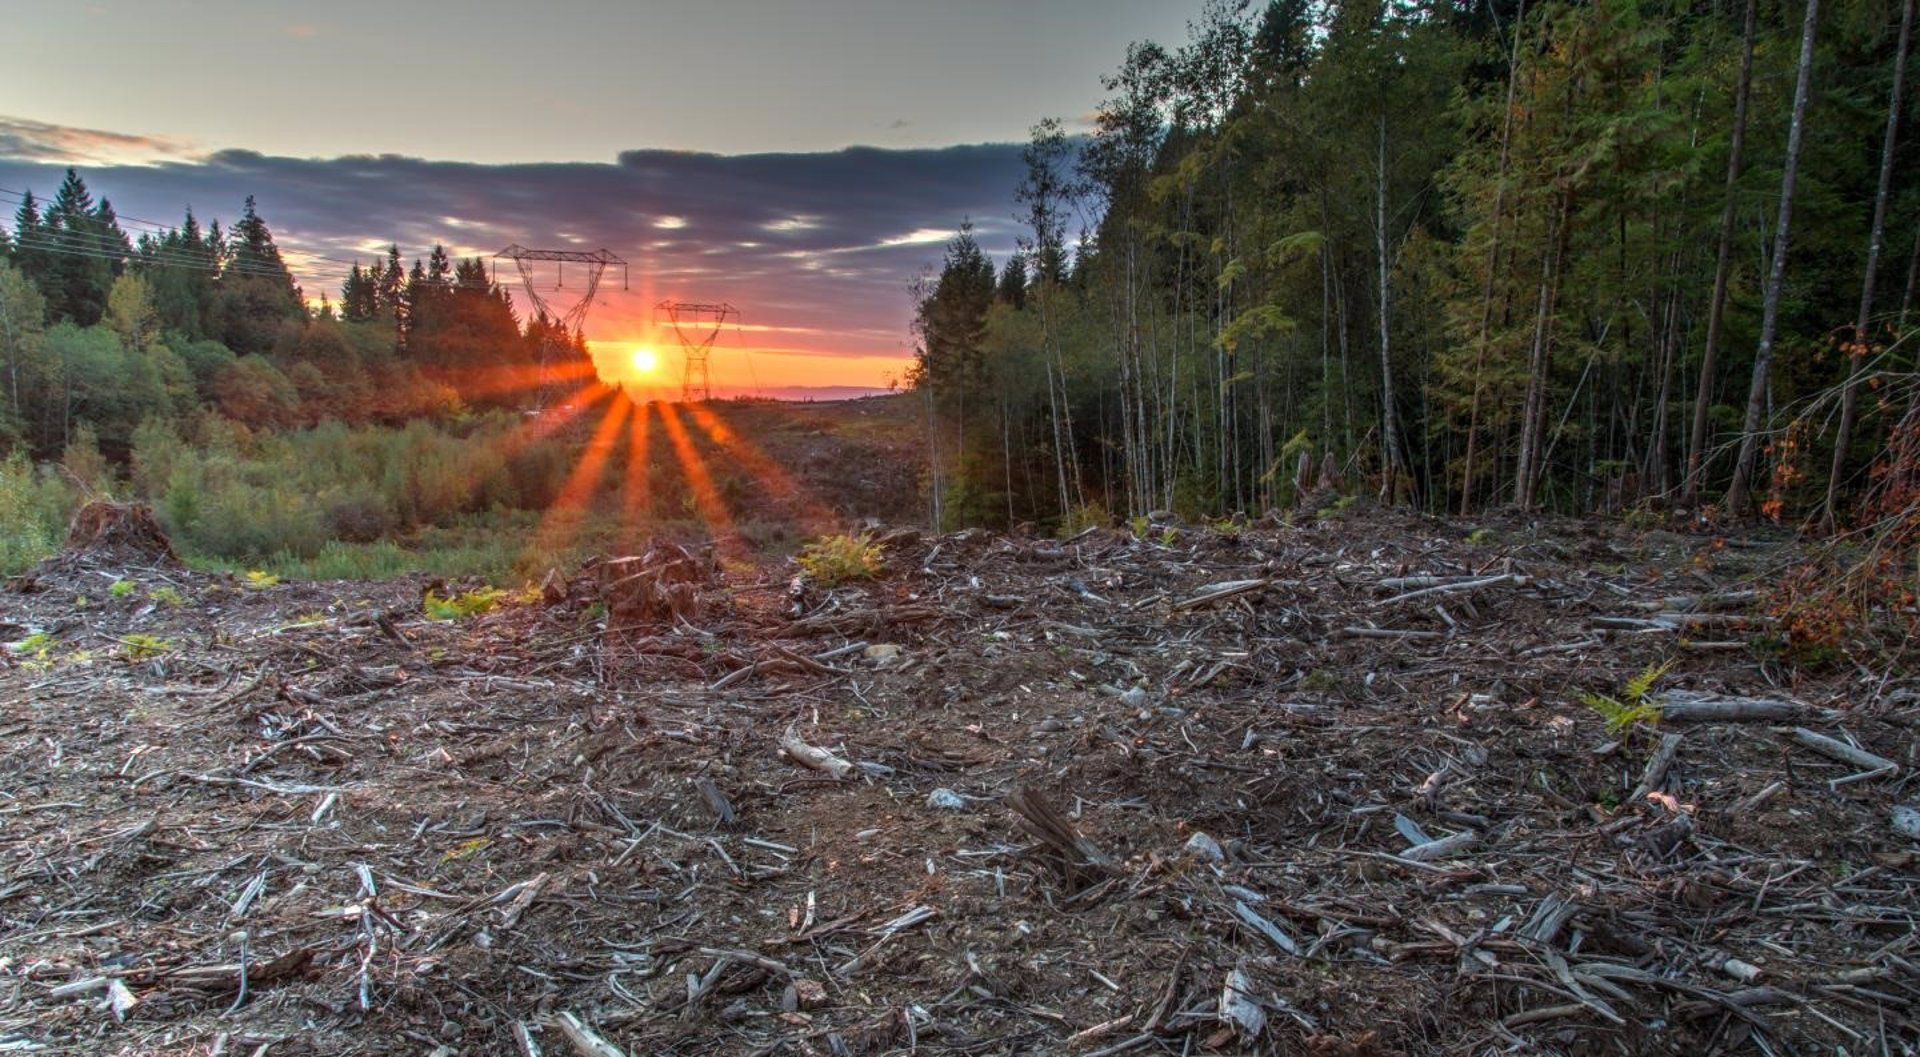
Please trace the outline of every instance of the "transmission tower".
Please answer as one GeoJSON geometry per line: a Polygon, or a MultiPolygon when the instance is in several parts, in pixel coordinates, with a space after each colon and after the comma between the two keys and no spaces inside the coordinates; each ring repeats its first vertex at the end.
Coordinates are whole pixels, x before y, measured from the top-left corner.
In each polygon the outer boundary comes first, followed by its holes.
{"type": "Polygon", "coordinates": [[[498,259],[511,259],[518,269],[523,288],[536,312],[559,328],[559,339],[551,329],[544,332],[538,355],[538,382],[535,398],[535,410],[543,409],[550,394],[552,353],[565,337],[580,333],[605,270],[612,265],[620,267],[622,288],[627,290],[627,261],[604,249],[591,252],[531,249],[515,243],[494,255],[496,274],[498,259]],[[586,272],[580,295],[561,313],[539,290],[533,265],[537,262],[555,262],[557,266],[555,290],[564,290],[565,263],[584,264],[586,272]]]}
{"type": "Polygon", "coordinates": [[[680,302],[665,300],[655,305],[655,323],[664,320],[671,323],[683,349],[684,357],[682,402],[706,401],[712,398],[709,367],[710,350],[723,327],[730,319],[737,319],[738,311],[731,304],[680,302]]]}

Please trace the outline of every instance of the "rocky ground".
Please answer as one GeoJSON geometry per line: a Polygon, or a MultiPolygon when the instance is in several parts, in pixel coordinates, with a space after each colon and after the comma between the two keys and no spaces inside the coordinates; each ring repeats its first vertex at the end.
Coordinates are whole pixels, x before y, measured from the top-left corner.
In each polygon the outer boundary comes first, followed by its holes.
{"type": "Polygon", "coordinates": [[[1912,1053],[1916,1035],[1914,740],[1920,697],[1889,664],[1844,661],[1812,675],[1779,661],[1760,602],[1794,558],[1794,544],[1513,519],[1447,523],[1355,508],[1307,525],[1093,531],[1069,540],[890,535],[880,578],[831,588],[678,551],[596,569],[462,618],[429,620],[422,593],[458,597],[460,584],[272,583],[190,572],[139,541],[64,554],[0,594],[8,656],[0,678],[0,1054],[1059,1054],[1912,1053]]]}

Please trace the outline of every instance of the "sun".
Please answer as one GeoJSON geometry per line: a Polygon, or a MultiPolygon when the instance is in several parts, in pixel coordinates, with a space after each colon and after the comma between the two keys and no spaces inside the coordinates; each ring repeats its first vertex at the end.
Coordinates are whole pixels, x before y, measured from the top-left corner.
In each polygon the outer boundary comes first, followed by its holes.
{"type": "Polygon", "coordinates": [[[634,348],[630,354],[628,363],[633,374],[639,376],[653,375],[658,369],[660,364],[657,352],[651,347],[643,345],[634,348]]]}

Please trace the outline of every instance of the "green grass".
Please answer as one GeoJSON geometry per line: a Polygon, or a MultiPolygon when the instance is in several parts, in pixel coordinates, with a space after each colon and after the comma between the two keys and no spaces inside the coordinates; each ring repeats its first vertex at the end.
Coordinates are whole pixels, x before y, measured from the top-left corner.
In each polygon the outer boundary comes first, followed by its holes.
{"type": "Polygon", "coordinates": [[[137,589],[137,585],[131,580],[121,579],[113,582],[109,589],[110,596],[117,599],[131,597],[137,589]]]}

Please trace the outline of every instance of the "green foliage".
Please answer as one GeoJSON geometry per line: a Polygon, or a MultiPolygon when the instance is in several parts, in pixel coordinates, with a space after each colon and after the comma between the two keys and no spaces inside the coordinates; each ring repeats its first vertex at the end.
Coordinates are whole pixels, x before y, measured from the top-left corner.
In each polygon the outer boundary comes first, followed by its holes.
{"type": "Polygon", "coordinates": [[[276,586],[282,581],[279,576],[260,570],[248,570],[244,575],[243,580],[249,589],[262,590],[276,586]]]}
{"type": "Polygon", "coordinates": [[[11,575],[52,554],[57,548],[67,520],[77,500],[73,490],[57,475],[40,471],[31,465],[23,454],[17,451],[0,460],[0,574],[11,575]]]}
{"type": "Polygon", "coordinates": [[[492,611],[507,594],[501,590],[490,586],[446,596],[441,596],[429,591],[423,597],[423,608],[426,616],[431,620],[450,621],[463,619],[492,611]]]}
{"type": "Polygon", "coordinates": [[[109,591],[110,596],[117,599],[127,598],[133,595],[137,589],[137,585],[131,580],[122,579],[114,581],[110,586],[109,591]]]}
{"type": "Polygon", "coordinates": [[[131,633],[121,638],[124,656],[131,661],[140,661],[163,656],[173,649],[173,644],[168,641],[149,634],[141,633],[131,633]]]}
{"type": "Polygon", "coordinates": [[[1071,538],[1091,528],[1107,528],[1113,524],[1113,517],[1100,503],[1085,503],[1071,509],[1063,516],[1057,530],[1057,535],[1063,539],[1071,538]]]}
{"type": "Polygon", "coordinates": [[[1610,732],[1618,733],[1629,730],[1642,723],[1653,725],[1659,722],[1661,715],[1659,705],[1648,698],[1655,683],[1673,667],[1673,660],[1662,663],[1650,665],[1625,683],[1618,696],[1590,692],[1582,695],[1582,701],[1602,717],[1610,732]]]}
{"type": "Polygon", "coordinates": [[[831,587],[857,580],[873,579],[884,569],[884,548],[864,533],[859,535],[839,534],[822,536],[806,544],[795,559],[807,577],[822,586],[831,587]]]}
{"type": "Polygon", "coordinates": [[[162,585],[149,591],[148,596],[151,601],[159,605],[163,605],[169,608],[180,608],[185,604],[186,600],[182,592],[177,588],[170,585],[162,585]]]}

